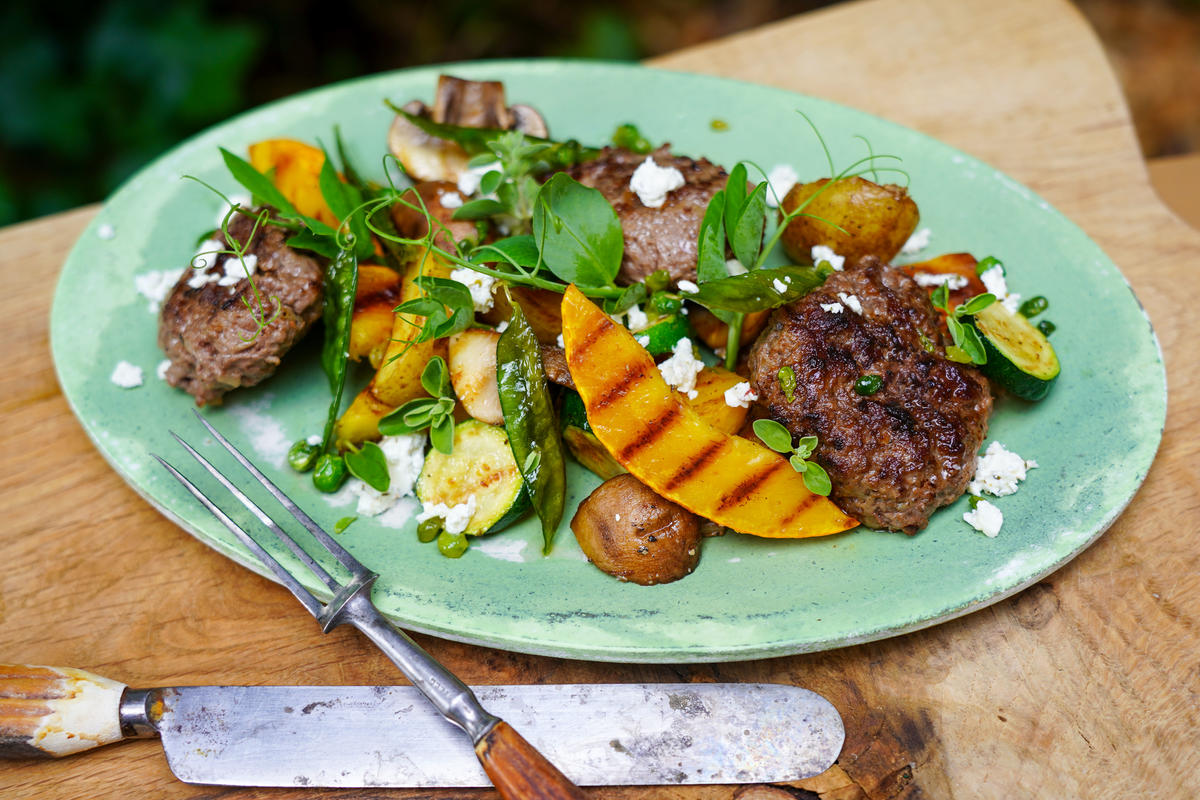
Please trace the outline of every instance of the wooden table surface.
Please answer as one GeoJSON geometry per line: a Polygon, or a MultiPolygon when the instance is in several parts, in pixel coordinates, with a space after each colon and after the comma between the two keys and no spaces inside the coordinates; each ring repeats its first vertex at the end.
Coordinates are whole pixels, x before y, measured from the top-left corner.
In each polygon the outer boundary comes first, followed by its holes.
{"type": "MultiPolygon", "coordinates": [[[[847,740],[838,764],[822,776],[783,788],[704,787],[588,790],[595,798],[945,798],[1200,797],[1200,470],[1200,389],[1195,342],[1200,341],[1200,235],[1166,210],[1150,187],[1124,100],[1098,42],[1075,9],[1064,1],[869,0],[835,7],[657,60],[660,67],[725,75],[822,96],[890,118],[978,156],[1030,186],[1086,230],[1122,268],[1157,328],[1169,372],[1169,414],[1160,452],[1144,486],[1109,532],[1068,566],[1013,598],[941,626],[881,642],[812,655],[706,666],[596,664],[527,656],[421,637],[421,642],[469,682],[775,681],[806,686],[831,698],[846,720],[847,740]]],[[[0,306],[5,322],[0,374],[0,519],[0,660],[84,667],[134,685],[395,682],[394,667],[352,630],[323,636],[283,589],[229,562],[166,521],[115,474],[91,445],[58,389],[50,359],[47,316],[56,274],[73,241],[96,210],[88,208],[0,231],[0,306]]],[[[7,798],[492,797],[492,791],[241,790],[183,785],[172,778],[156,742],[126,743],[63,761],[6,764],[0,770],[0,796],[7,798]]]]}

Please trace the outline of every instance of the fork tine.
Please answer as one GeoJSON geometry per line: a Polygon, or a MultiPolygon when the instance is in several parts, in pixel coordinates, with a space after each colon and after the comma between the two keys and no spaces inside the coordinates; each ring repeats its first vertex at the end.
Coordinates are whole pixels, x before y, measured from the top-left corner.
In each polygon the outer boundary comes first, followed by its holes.
{"type": "Polygon", "coordinates": [[[344,566],[357,578],[365,577],[373,574],[328,534],[257,468],[198,412],[194,408],[192,412],[214,438],[275,497],[278,502],[305,528],[344,566]]]}
{"type": "Polygon", "coordinates": [[[319,618],[323,610],[322,604],[306,589],[270,554],[252,537],[223,512],[199,489],[169,463],[155,454],[150,454],[176,479],[258,558],[263,565],[270,569],[312,615],[319,618]]]}
{"type": "Polygon", "coordinates": [[[337,581],[306,552],[300,546],[289,534],[284,531],[256,504],[237,487],[233,484],[204,457],[173,431],[169,431],[170,435],[215,478],[283,542],[294,555],[307,566],[309,570],[334,593],[341,588],[341,584],[337,581]]]}

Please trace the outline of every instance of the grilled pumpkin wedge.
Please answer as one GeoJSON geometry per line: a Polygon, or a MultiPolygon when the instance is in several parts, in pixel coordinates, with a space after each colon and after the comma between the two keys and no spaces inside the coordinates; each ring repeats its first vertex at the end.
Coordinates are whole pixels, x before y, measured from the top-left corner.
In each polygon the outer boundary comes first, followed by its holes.
{"type": "Polygon", "coordinates": [[[705,421],[665,383],[653,360],[625,328],[615,323],[572,285],[563,296],[563,333],[568,364],[595,434],[620,464],[658,493],[701,516],[739,532],[770,538],[799,538],[833,534],[858,525],[827,499],[811,492],[786,459],[768,448],[716,429],[705,421]]]}

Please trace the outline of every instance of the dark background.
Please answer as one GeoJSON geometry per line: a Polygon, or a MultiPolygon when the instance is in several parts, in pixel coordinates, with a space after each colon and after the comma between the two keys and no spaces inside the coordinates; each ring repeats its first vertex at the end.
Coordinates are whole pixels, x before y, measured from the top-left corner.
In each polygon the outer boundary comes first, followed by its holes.
{"type": "MultiPolygon", "coordinates": [[[[51,3],[11,5],[0,11],[0,225],[100,200],[136,169],[191,134],[237,112],[301,90],[360,75],[415,65],[480,58],[567,56],[638,60],[830,4],[829,0],[786,2],[779,0],[629,0],[612,4],[587,0],[440,0],[430,3],[353,0],[338,5],[299,0],[236,3],[195,0],[113,0],[86,5],[51,3]]],[[[1096,28],[1124,86],[1147,157],[1200,151],[1200,0],[1076,0],[1096,28]]]]}

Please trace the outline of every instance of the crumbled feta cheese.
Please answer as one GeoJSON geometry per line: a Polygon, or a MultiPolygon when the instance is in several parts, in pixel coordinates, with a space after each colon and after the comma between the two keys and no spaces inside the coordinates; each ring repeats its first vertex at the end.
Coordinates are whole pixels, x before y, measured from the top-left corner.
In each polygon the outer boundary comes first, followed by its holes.
{"type": "Polygon", "coordinates": [[[659,369],[665,382],[693,400],[698,394],[695,389],[696,377],[704,367],[704,363],[695,357],[691,340],[686,337],[682,337],[676,343],[673,348],[671,357],[660,364],[659,369]]]}
{"type": "Polygon", "coordinates": [[[726,261],[726,266],[728,274],[732,276],[744,274],[748,272],[748,268],[743,265],[737,258],[731,258],[726,261]]]}
{"type": "Polygon", "coordinates": [[[863,307],[859,299],[856,295],[837,292],[838,296],[844,306],[848,308],[855,313],[861,315],[863,314],[863,307]]]}
{"type": "Polygon", "coordinates": [[[497,333],[502,333],[508,329],[509,325],[508,320],[501,320],[501,322],[497,325],[495,329],[497,333]]]}
{"type": "Polygon", "coordinates": [[[836,271],[841,271],[844,266],[845,258],[835,253],[830,247],[823,245],[816,245],[811,248],[811,256],[814,266],[823,261],[827,262],[836,271]]]}
{"type": "Polygon", "coordinates": [[[676,167],[661,167],[655,163],[652,156],[647,156],[644,162],[637,167],[630,180],[630,189],[636,194],[643,205],[649,208],[658,208],[663,205],[668,193],[685,185],[684,175],[676,167]]]}
{"type": "Polygon", "coordinates": [[[699,293],[700,289],[697,284],[687,279],[684,279],[677,282],[677,288],[681,293],[692,294],[699,293]]]}
{"type": "Polygon", "coordinates": [[[766,193],[766,202],[769,208],[777,208],[783,199],[796,183],[799,177],[795,169],[787,164],[780,164],[773,167],[767,175],[768,189],[766,193]]]}
{"type": "Polygon", "coordinates": [[[931,230],[928,228],[923,228],[916,231],[910,236],[901,249],[901,253],[905,255],[914,255],[922,251],[929,245],[931,238],[931,230]]]}
{"type": "Polygon", "coordinates": [[[557,345],[565,350],[565,341],[562,333],[557,335],[556,340],[557,345]]]}
{"type": "Polygon", "coordinates": [[[134,276],[135,290],[149,301],[148,305],[150,312],[157,312],[175,284],[180,274],[178,270],[157,270],[134,276]]]}
{"type": "Polygon", "coordinates": [[[1036,461],[1024,459],[997,441],[991,441],[985,453],[976,457],[974,477],[968,486],[968,493],[978,496],[985,493],[997,496],[1006,496],[1016,492],[1020,481],[1026,478],[1027,470],[1038,467],[1036,461]]]}
{"type": "Polygon", "coordinates": [[[240,258],[233,256],[226,257],[222,264],[223,274],[217,281],[219,286],[235,286],[238,282],[255,274],[257,270],[257,256],[253,254],[246,254],[240,258]]]}
{"type": "Polygon", "coordinates": [[[639,345],[645,348],[649,346],[650,340],[649,336],[642,335],[635,338],[639,345]]]}
{"type": "Polygon", "coordinates": [[[115,367],[110,377],[111,382],[122,388],[133,388],[140,387],[143,383],[143,370],[139,367],[129,362],[122,360],[115,367]]]}
{"type": "Polygon", "coordinates": [[[843,312],[844,308],[842,304],[838,302],[833,302],[829,303],[821,303],[820,307],[827,312],[835,314],[839,314],[843,312]]]}
{"type": "Polygon", "coordinates": [[[421,522],[436,517],[443,518],[443,529],[448,533],[454,534],[461,533],[466,529],[476,509],[476,495],[470,495],[465,502],[450,507],[443,503],[439,503],[424,506],[423,511],[416,516],[417,521],[421,522]]]}
{"type": "Polygon", "coordinates": [[[749,382],[740,382],[724,392],[724,400],[726,405],[733,408],[749,408],[750,404],[758,399],[758,396],[751,386],[749,382]]]}
{"type": "Polygon", "coordinates": [[[632,331],[639,331],[645,328],[650,324],[647,316],[639,305],[634,304],[625,312],[626,320],[626,326],[632,331]]]}
{"type": "Polygon", "coordinates": [[[158,362],[158,366],[154,368],[154,375],[161,381],[165,381],[167,378],[167,372],[171,367],[171,359],[165,357],[162,361],[158,362]]]}
{"type": "Polygon", "coordinates": [[[1003,522],[1002,512],[993,504],[985,500],[979,500],[975,508],[964,513],[963,519],[976,530],[991,538],[995,538],[1001,529],[1003,522]]]}
{"type": "MultiPolygon", "coordinates": [[[[357,513],[369,516],[377,516],[392,508],[401,498],[410,495],[424,465],[426,433],[416,433],[393,436],[385,436],[378,442],[386,460],[389,477],[389,486],[387,492],[380,492],[360,480],[351,481],[351,491],[358,496],[357,513]]],[[[322,437],[317,436],[307,439],[312,444],[320,444],[322,437]]]]}
{"type": "Polygon", "coordinates": [[[965,287],[969,283],[968,279],[964,276],[953,273],[930,273],[918,272],[913,277],[915,281],[919,286],[927,288],[943,285],[947,286],[948,290],[954,291],[965,287]]]}
{"type": "Polygon", "coordinates": [[[439,194],[439,201],[444,208],[451,209],[460,208],[464,203],[463,197],[457,192],[450,191],[439,194]]]}
{"type": "Polygon", "coordinates": [[[1020,305],[1020,294],[1009,294],[1003,268],[998,265],[985,271],[979,276],[988,292],[996,296],[997,300],[1003,304],[1010,312],[1017,313],[1020,305]]]}
{"type": "Polygon", "coordinates": [[[317,446],[322,444],[323,440],[322,435],[318,434],[314,434],[306,437],[306,443],[311,446],[317,446]]]}
{"type": "Polygon", "coordinates": [[[617,522],[621,521],[621,514],[619,513],[615,513],[614,518],[617,522]]]}
{"type": "Polygon", "coordinates": [[[107,241],[112,240],[115,236],[115,229],[110,223],[104,223],[98,226],[96,233],[99,239],[107,241]]]}
{"type": "Polygon", "coordinates": [[[494,301],[492,293],[496,280],[493,276],[487,275],[468,268],[459,268],[452,271],[450,276],[452,280],[456,281],[466,286],[470,293],[476,312],[485,313],[493,308],[494,301]]]}
{"type": "Polygon", "coordinates": [[[457,188],[463,197],[469,197],[478,191],[483,176],[492,171],[501,171],[501,166],[498,161],[467,169],[457,178],[457,188]]]}

